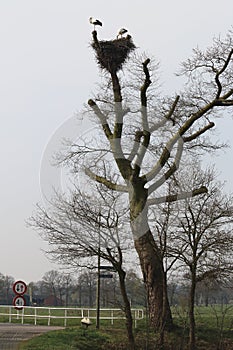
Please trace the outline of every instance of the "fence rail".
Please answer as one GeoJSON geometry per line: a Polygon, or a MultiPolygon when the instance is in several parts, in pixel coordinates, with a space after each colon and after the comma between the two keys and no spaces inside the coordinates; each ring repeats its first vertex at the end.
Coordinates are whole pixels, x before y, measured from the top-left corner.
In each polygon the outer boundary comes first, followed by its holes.
{"type": "MultiPolygon", "coordinates": [[[[24,306],[21,310],[17,310],[11,305],[0,305],[0,317],[1,321],[10,323],[15,322],[20,322],[21,324],[30,323],[37,325],[40,320],[47,320],[47,325],[50,326],[52,320],[64,320],[63,324],[66,328],[68,320],[77,320],[76,324],[80,324],[81,318],[88,317],[94,324],[96,317],[96,309],[90,308],[82,308],[40,307],[24,306]]],[[[100,320],[109,320],[113,326],[115,320],[124,320],[125,318],[123,311],[120,309],[112,309],[100,308],[100,320]]],[[[143,309],[131,309],[135,328],[137,327],[137,321],[138,321],[144,318],[144,313],[143,309]]]]}

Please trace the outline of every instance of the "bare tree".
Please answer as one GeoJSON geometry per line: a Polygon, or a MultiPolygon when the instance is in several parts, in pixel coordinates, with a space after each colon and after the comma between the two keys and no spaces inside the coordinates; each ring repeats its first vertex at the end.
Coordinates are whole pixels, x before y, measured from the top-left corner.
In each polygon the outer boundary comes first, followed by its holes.
{"type": "Polygon", "coordinates": [[[89,307],[93,307],[96,295],[96,271],[92,271],[89,269],[85,269],[85,272],[81,273],[81,274],[78,279],[79,297],[79,303],[80,307],[83,306],[89,305],[89,307]]]}
{"type": "Polygon", "coordinates": [[[196,287],[198,283],[228,279],[233,271],[232,255],[233,241],[232,229],[233,221],[233,198],[223,193],[221,183],[217,182],[215,173],[210,169],[202,173],[201,168],[196,167],[193,171],[192,177],[186,179],[187,181],[191,180],[196,185],[200,184],[201,177],[203,182],[208,188],[208,193],[191,199],[186,199],[183,203],[179,203],[179,210],[170,208],[168,216],[170,216],[169,221],[166,226],[166,239],[167,241],[166,254],[171,261],[175,262],[175,268],[181,267],[184,276],[185,268],[189,269],[185,276],[190,279],[189,298],[189,322],[190,326],[189,341],[189,349],[192,350],[196,349],[195,332],[195,318],[194,311],[196,287]]]}
{"type": "MultiPolygon", "coordinates": [[[[136,249],[140,262],[148,297],[151,324],[157,329],[164,326],[164,316],[167,324],[172,323],[171,314],[166,294],[164,290],[164,270],[161,252],[153,236],[148,221],[148,208],[159,203],[172,202],[208,192],[205,187],[195,188],[188,192],[179,190],[171,195],[163,191],[165,183],[179,170],[184,155],[189,151],[210,149],[214,150],[217,146],[209,143],[204,134],[214,127],[214,118],[227,108],[233,106],[232,94],[233,72],[233,48],[232,31],[228,33],[225,39],[215,38],[212,46],[204,52],[198,49],[194,50],[192,57],[182,64],[181,75],[187,76],[188,81],[183,92],[171,98],[162,98],[152,88],[152,79],[150,67],[151,62],[148,58],[143,61],[140,68],[133,62],[129,70],[125,64],[124,75],[121,73],[124,63],[134,49],[134,45],[130,36],[116,40],[108,41],[98,41],[97,32],[93,31],[93,41],[92,45],[95,51],[98,64],[109,76],[110,81],[102,88],[103,93],[88,101],[89,110],[98,122],[107,142],[99,138],[95,141],[91,140],[73,147],[66,159],[73,161],[74,168],[78,171],[84,168],[88,177],[112,190],[127,194],[130,213],[130,223],[136,249]],[[129,73],[135,78],[133,82],[129,80],[129,73]],[[138,87],[137,95],[135,91],[135,80],[138,87]],[[110,159],[114,160],[114,164],[109,165],[110,159]]],[[[157,76],[153,79],[157,82],[157,76]]]]}
{"type": "Polygon", "coordinates": [[[14,279],[13,277],[8,275],[4,275],[0,273],[0,283],[1,303],[3,303],[9,305],[12,303],[13,292],[12,289],[14,283],[14,279]]]}
{"type": "Polygon", "coordinates": [[[126,318],[126,325],[129,344],[129,348],[133,350],[135,347],[133,329],[133,320],[131,312],[130,302],[127,293],[125,280],[126,275],[123,258],[125,250],[129,251],[132,242],[131,237],[127,238],[121,230],[123,218],[125,217],[125,211],[120,209],[120,203],[118,203],[118,198],[108,193],[104,196],[104,191],[100,191],[95,188],[95,196],[82,193],[79,189],[72,189],[70,195],[61,195],[57,193],[50,203],[50,208],[45,208],[38,206],[36,214],[29,220],[29,224],[39,230],[44,239],[49,242],[50,249],[47,253],[56,260],[69,267],[87,267],[92,269],[97,267],[95,258],[97,257],[109,262],[116,271],[118,275],[121,294],[123,301],[123,308],[126,318]]]}
{"type": "Polygon", "coordinates": [[[65,273],[62,275],[61,282],[61,283],[63,287],[65,298],[65,306],[67,307],[69,304],[70,300],[70,296],[72,288],[74,284],[74,282],[71,274],[69,273],[65,273]]]}
{"type": "Polygon", "coordinates": [[[60,283],[61,279],[61,275],[58,271],[54,270],[53,270],[46,272],[42,279],[42,281],[44,285],[47,290],[48,294],[53,296],[54,298],[55,306],[57,306],[58,299],[59,297],[61,302],[62,300],[61,289],[61,285],[60,283]]]}

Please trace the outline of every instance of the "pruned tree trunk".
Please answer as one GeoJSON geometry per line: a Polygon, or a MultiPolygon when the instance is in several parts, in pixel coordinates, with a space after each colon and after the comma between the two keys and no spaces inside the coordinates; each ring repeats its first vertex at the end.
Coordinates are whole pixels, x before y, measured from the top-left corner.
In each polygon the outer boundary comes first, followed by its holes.
{"type": "Polygon", "coordinates": [[[165,287],[165,274],[163,268],[163,263],[160,254],[159,250],[154,240],[152,233],[149,230],[147,233],[135,241],[135,247],[138,254],[145,284],[148,302],[148,307],[150,322],[151,325],[156,331],[161,332],[166,328],[170,328],[173,324],[171,312],[170,307],[167,296],[167,291],[165,287]]]}
{"type": "Polygon", "coordinates": [[[142,183],[141,185],[138,181],[131,194],[130,199],[131,226],[134,237],[135,248],[139,258],[147,295],[149,316],[151,325],[156,331],[160,332],[166,327],[171,327],[173,322],[169,303],[167,295],[166,278],[163,266],[163,262],[160,250],[155,241],[151,231],[149,228],[147,214],[147,192],[142,183]]]}

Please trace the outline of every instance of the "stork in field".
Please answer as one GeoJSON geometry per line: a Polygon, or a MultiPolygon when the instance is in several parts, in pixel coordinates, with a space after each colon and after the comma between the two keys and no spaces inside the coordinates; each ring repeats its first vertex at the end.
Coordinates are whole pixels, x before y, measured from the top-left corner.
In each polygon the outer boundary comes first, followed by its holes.
{"type": "Polygon", "coordinates": [[[124,33],[125,35],[125,33],[129,31],[128,30],[124,28],[122,28],[118,31],[117,40],[120,36],[121,39],[124,33]]]}
{"type": "Polygon", "coordinates": [[[99,20],[92,17],[90,17],[89,20],[90,23],[94,25],[94,29],[95,31],[95,26],[100,25],[98,26],[102,26],[102,22],[99,21],[99,20]]]}

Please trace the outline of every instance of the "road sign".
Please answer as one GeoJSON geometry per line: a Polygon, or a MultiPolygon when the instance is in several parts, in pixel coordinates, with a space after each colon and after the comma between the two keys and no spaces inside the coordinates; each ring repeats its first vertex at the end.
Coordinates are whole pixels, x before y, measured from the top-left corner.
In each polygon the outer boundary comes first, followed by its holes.
{"type": "Polygon", "coordinates": [[[113,274],[100,274],[100,278],[113,278],[113,274]]]}
{"type": "Polygon", "coordinates": [[[16,281],[13,286],[13,290],[15,294],[20,295],[21,295],[25,294],[27,290],[27,286],[26,283],[20,280],[18,281],[16,281]]]}
{"type": "Polygon", "coordinates": [[[101,265],[100,268],[101,270],[105,270],[113,272],[116,272],[116,270],[113,266],[105,265],[101,265]]]}
{"type": "Polygon", "coordinates": [[[23,309],[23,308],[26,304],[26,302],[25,298],[21,295],[17,295],[13,300],[13,304],[15,308],[15,309],[19,310],[23,309]]]}

